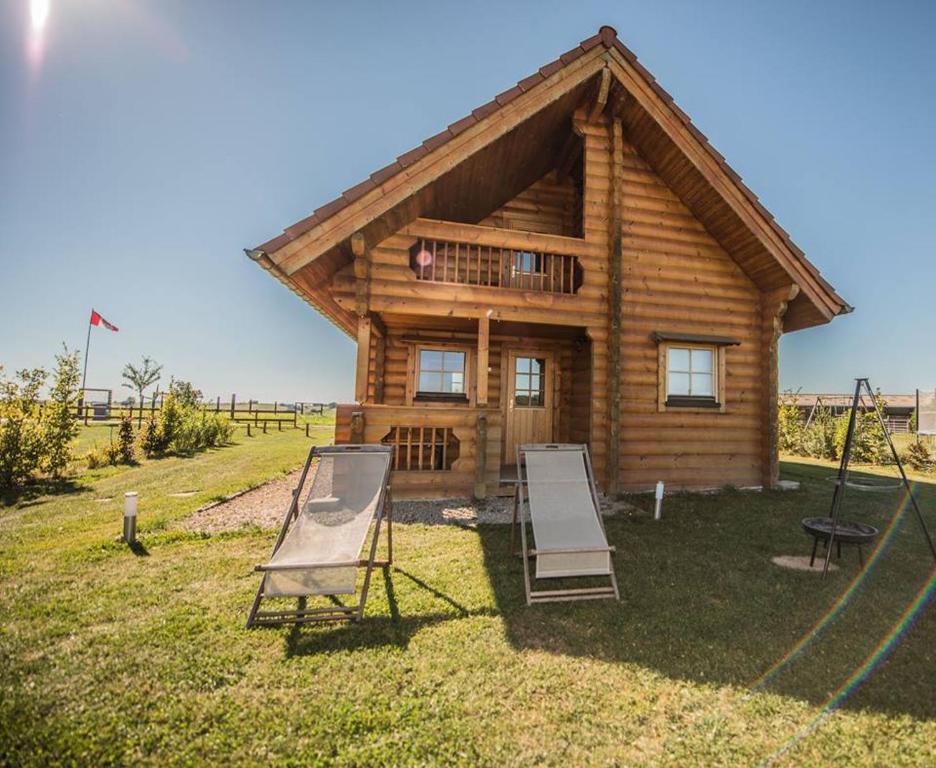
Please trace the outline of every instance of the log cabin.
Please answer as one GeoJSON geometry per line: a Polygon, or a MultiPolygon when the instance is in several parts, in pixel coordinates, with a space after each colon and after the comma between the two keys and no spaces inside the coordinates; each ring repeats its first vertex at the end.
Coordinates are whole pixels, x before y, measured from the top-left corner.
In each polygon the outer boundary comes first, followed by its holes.
{"type": "Polygon", "coordinates": [[[572,442],[588,444],[597,481],[605,493],[646,490],[662,479],[670,488],[770,487],[777,481],[778,341],[781,334],[823,324],[851,310],[701,133],[610,28],[599,32],[262,245],[245,252],[357,343],[355,403],[338,407],[335,441],[393,445],[393,490],[399,496],[493,495],[508,492],[519,443],[572,442]]]}

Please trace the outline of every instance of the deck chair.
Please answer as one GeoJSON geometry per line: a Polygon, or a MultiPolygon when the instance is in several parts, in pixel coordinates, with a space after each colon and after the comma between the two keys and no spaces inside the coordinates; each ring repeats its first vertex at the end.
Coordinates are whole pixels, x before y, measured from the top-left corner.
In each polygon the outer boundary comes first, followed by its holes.
{"type": "Polygon", "coordinates": [[[517,450],[518,482],[516,488],[513,520],[514,532],[519,523],[524,570],[524,581],[527,604],[542,602],[610,598],[620,599],[612,561],[613,547],[608,545],[587,447],[579,444],[531,444],[519,446],[517,450]],[[532,590],[531,583],[534,579],[562,579],[579,577],[608,577],[610,585],[578,588],[532,590]],[[534,548],[528,548],[525,506],[528,510],[534,538],[534,548]],[[530,557],[535,557],[535,573],[531,578],[530,557]]]}
{"type": "Polygon", "coordinates": [[[392,563],[392,516],[389,486],[391,447],[375,445],[314,446],[308,456],[269,560],[254,569],[263,574],[246,626],[343,620],[360,621],[363,617],[372,570],[376,566],[386,566],[392,563]],[[271,598],[301,598],[296,610],[260,610],[263,600],[271,598]],[[384,517],[387,521],[388,560],[376,560],[378,538],[384,517]],[[337,596],[356,594],[359,567],[366,568],[363,583],[357,603],[345,604],[337,596]],[[326,607],[306,608],[306,597],[324,596],[332,603],[326,607]],[[306,500],[300,509],[299,500],[315,458],[317,463],[306,500]],[[361,555],[368,532],[374,527],[367,557],[362,560],[361,555]]]}

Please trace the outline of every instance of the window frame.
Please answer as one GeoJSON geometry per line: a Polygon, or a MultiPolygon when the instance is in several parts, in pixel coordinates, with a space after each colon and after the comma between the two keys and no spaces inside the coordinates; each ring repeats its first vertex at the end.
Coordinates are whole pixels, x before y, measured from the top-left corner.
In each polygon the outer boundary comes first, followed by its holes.
{"type": "Polygon", "coordinates": [[[708,413],[726,413],[725,362],[725,354],[726,346],[722,344],[679,340],[659,341],[658,346],[658,411],[663,412],[670,411],[708,413]],[[671,395],[669,391],[670,353],[672,349],[687,350],[697,349],[712,352],[712,396],[671,395]]]}
{"type": "Polygon", "coordinates": [[[526,353],[515,352],[513,356],[514,364],[509,374],[514,379],[508,387],[512,393],[512,408],[529,409],[547,409],[547,366],[551,365],[551,360],[540,352],[526,353]],[[542,369],[536,374],[532,373],[532,368],[524,372],[516,371],[516,362],[521,359],[539,361],[542,369]],[[516,402],[518,392],[525,392],[528,397],[535,391],[540,395],[540,403],[535,405],[528,403],[522,406],[516,402]],[[517,376],[525,376],[528,382],[532,382],[532,377],[536,376],[539,381],[539,390],[533,390],[530,386],[524,389],[517,389],[517,376]]]}
{"type": "Polygon", "coordinates": [[[415,344],[411,346],[411,360],[407,399],[409,404],[472,405],[474,400],[474,381],[472,374],[474,367],[473,353],[471,347],[466,345],[445,343],[430,343],[415,344]],[[421,359],[422,352],[460,353],[464,355],[464,389],[463,393],[428,392],[419,390],[421,359]]]}

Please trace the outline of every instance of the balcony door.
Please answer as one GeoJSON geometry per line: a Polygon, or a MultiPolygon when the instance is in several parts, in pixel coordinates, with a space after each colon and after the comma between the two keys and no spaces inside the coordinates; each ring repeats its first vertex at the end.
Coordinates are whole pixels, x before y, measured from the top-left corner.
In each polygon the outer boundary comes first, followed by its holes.
{"type": "Polygon", "coordinates": [[[547,443],[553,440],[553,391],[554,359],[550,353],[539,351],[509,350],[508,355],[506,405],[505,451],[503,462],[510,465],[516,463],[516,446],[527,443],[547,443]]]}

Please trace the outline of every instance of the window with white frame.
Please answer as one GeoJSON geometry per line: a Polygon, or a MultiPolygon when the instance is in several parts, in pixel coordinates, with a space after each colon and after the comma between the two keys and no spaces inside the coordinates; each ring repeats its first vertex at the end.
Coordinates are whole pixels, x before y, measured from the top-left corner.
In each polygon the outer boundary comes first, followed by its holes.
{"type": "Polygon", "coordinates": [[[416,396],[438,396],[462,399],[466,396],[466,352],[461,350],[429,349],[425,348],[418,351],[417,388],[416,396]]]}
{"type": "Polygon", "coordinates": [[[717,355],[715,347],[687,346],[672,345],[667,348],[666,357],[666,387],[667,402],[676,403],[694,401],[706,401],[715,402],[718,390],[716,361],[717,355]]]}

